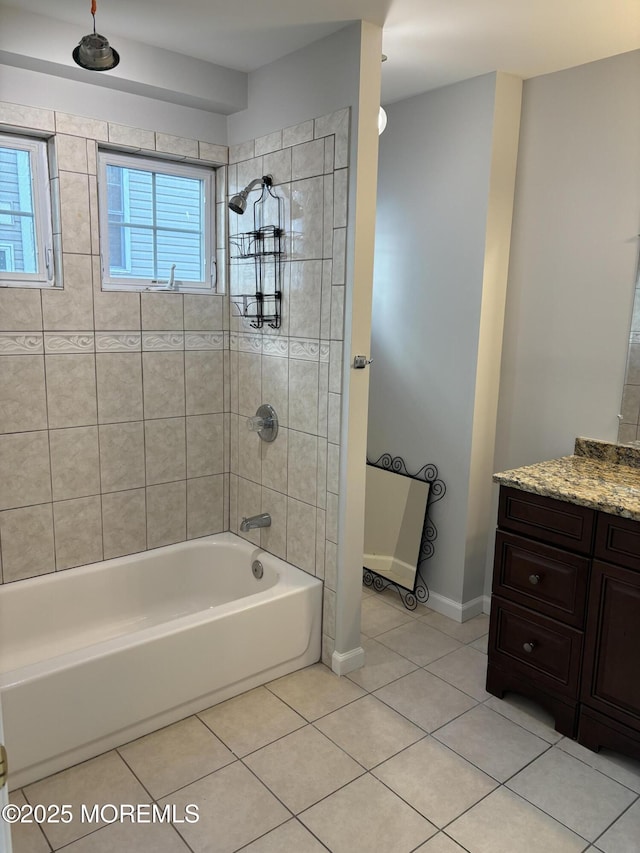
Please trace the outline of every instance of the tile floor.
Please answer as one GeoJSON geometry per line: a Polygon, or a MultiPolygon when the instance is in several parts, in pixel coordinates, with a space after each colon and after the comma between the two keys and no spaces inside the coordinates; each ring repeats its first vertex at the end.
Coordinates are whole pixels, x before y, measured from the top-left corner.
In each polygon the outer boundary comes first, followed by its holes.
{"type": "Polygon", "coordinates": [[[570,853],[586,850],[605,853],[640,853],[640,763],[610,753],[594,754],[557,734],[543,711],[516,696],[501,702],[484,691],[488,618],[483,615],[460,625],[424,607],[410,614],[390,592],[379,595],[365,590],[361,620],[367,666],[345,678],[337,678],[322,663],[279,679],[103,755],[12,793],[14,803],[71,804],[76,818],[72,823],[14,827],[14,853],[217,853],[243,850],[249,853],[410,853],[570,853]],[[77,820],[81,804],[170,804],[181,819],[188,803],[199,806],[199,822],[87,824],[77,820]]]}

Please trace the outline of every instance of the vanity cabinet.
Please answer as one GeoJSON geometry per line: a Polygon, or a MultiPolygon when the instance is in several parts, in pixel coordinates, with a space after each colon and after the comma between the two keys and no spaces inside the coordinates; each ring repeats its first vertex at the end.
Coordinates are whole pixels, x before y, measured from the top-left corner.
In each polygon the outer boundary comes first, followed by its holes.
{"type": "Polygon", "coordinates": [[[487,690],[500,698],[510,690],[535,699],[554,715],[557,730],[594,750],[605,746],[640,757],[640,523],[567,502],[501,486],[496,540],[488,656],[487,690]]]}

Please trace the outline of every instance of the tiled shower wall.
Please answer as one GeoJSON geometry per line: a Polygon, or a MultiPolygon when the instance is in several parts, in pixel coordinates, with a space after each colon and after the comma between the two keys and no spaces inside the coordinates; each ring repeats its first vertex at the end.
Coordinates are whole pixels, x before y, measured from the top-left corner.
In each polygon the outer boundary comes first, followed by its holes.
{"type": "MultiPolygon", "coordinates": [[[[284,227],[286,235],[286,258],[283,268],[283,314],[281,328],[256,330],[235,314],[234,297],[248,288],[242,265],[230,261],[230,374],[231,438],[230,527],[237,532],[242,517],[266,511],[272,515],[272,526],[245,534],[248,539],[324,580],[323,659],[330,664],[335,634],[336,551],[341,399],[348,171],[349,113],[346,109],[230,148],[229,191],[232,195],[258,176],[272,174],[277,195],[284,200],[284,227]],[[261,442],[245,423],[262,402],[275,406],[281,429],[274,443],[261,442]]],[[[253,226],[252,203],[259,195],[253,192],[244,216],[229,215],[229,234],[249,231],[253,226]]]]}
{"type": "MultiPolygon", "coordinates": [[[[348,176],[349,110],[342,110],[228,149],[202,142],[19,105],[0,104],[0,128],[41,134],[54,138],[53,184],[59,199],[64,290],[0,288],[0,567],[4,583],[238,527],[242,516],[268,511],[273,525],[246,537],[324,581],[323,659],[330,663],[335,629],[336,553],[348,176]],[[257,330],[237,315],[233,297],[251,285],[240,265],[229,264],[229,296],[101,291],[95,154],[99,143],[211,165],[229,162],[227,191],[230,196],[264,173],[274,175],[275,193],[284,199],[285,252],[281,327],[257,330]],[[277,441],[265,445],[245,424],[263,401],[273,404],[281,421],[277,441]]],[[[217,246],[226,245],[225,167],[217,170],[217,246]]],[[[228,213],[230,233],[251,230],[253,193],[244,218],[228,213]]],[[[226,280],[226,251],[218,252],[219,280],[226,280]]]]}
{"type": "MultiPolygon", "coordinates": [[[[0,127],[52,137],[55,155],[49,165],[59,213],[53,226],[61,235],[64,289],[0,288],[0,535],[1,577],[5,583],[212,533],[227,528],[228,460],[224,450],[225,426],[223,376],[224,296],[101,291],[97,218],[96,153],[98,142],[210,164],[227,162],[227,148],[200,142],[45,110],[0,103],[0,127]]],[[[218,211],[224,210],[225,167],[221,169],[218,211]]]]}
{"type": "Polygon", "coordinates": [[[640,279],[635,292],[633,312],[625,380],[621,410],[622,417],[618,433],[618,442],[626,443],[640,439],[640,279]]]}

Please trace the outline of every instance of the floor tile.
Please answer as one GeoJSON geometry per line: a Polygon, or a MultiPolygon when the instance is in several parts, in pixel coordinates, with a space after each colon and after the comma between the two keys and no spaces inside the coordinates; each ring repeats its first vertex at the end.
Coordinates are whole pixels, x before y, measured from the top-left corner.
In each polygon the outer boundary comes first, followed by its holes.
{"type": "Polygon", "coordinates": [[[509,788],[589,841],[594,841],[636,798],[636,794],[557,748],[553,748],[523,770],[506,784],[509,788]]]}
{"type": "Polygon", "coordinates": [[[487,657],[480,652],[467,646],[463,646],[428,665],[426,669],[479,701],[487,699],[490,695],[485,689],[487,665],[487,657]]]}
{"type": "Polygon", "coordinates": [[[361,632],[370,637],[373,637],[404,624],[414,621],[408,611],[399,609],[383,601],[378,596],[372,596],[362,600],[361,611],[361,632]]]}
{"type": "Polygon", "coordinates": [[[283,803],[296,814],[351,781],[364,772],[363,768],[312,726],[307,726],[253,753],[243,760],[246,764],[283,803]]]}
{"type": "Polygon", "coordinates": [[[636,853],[640,848],[640,800],[638,800],[595,842],[595,846],[604,853],[636,853]]]}
{"type": "Polygon", "coordinates": [[[365,666],[348,674],[348,678],[367,691],[373,691],[406,674],[417,669],[417,665],[373,639],[365,638],[362,643],[365,654],[365,666]]]}
{"type": "Polygon", "coordinates": [[[579,853],[585,849],[587,842],[507,789],[500,787],[447,827],[447,833],[471,853],[579,853]]]}
{"type": "Polygon", "coordinates": [[[326,849],[297,819],[293,819],[273,830],[242,849],[242,853],[326,853],[326,849]]]}
{"type": "Polygon", "coordinates": [[[377,640],[420,666],[424,666],[437,659],[459,648],[461,644],[439,631],[424,624],[418,620],[412,622],[378,635],[377,640]]]}
{"type": "Polygon", "coordinates": [[[166,795],[234,761],[235,757],[207,727],[196,717],[190,717],[125,745],[117,750],[155,800],[166,795]]]}
{"type": "Polygon", "coordinates": [[[300,815],[301,821],[334,853],[407,853],[436,832],[434,827],[379,782],[367,775],[346,786],[300,815]]]}
{"type": "Polygon", "coordinates": [[[639,794],[640,794],[640,761],[603,748],[599,753],[590,750],[576,742],[567,738],[562,738],[558,743],[558,747],[569,754],[639,794]]]}
{"type": "Polygon", "coordinates": [[[348,679],[337,676],[323,664],[316,665],[303,669],[269,683],[267,688],[306,719],[311,721],[323,716],[364,695],[364,691],[348,679]]]}
{"type": "Polygon", "coordinates": [[[237,761],[171,795],[168,799],[160,801],[161,805],[168,802],[183,810],[187,804],[197,804],[199,809],[199,819],[197,823],[185,823],[178,826],[178,830],[195,853],[231,853],[235,851],[283,823],[291,817],[290,813],[241,762],[237,761]]]}
{"type": "Polygon", "coordinates": [[[477,703],[473,699],[425,670],[417,670],[376,691],[373,695],[380,699],[426,731],[431,732],[473,707],[477,703]]]}
{"type": "Polygon", "coordinates": [[[555,723],[553,716],[541,706],[529,698],[513,693],[509,693],[502,699],[492,696],[484,702],[485,706],[516,723],[551,744],[558,742],[562,739],[562,735],[554,729],[555,723]]]}
{"type": "Polygon", "coordinates": [[[366,696],[316,721],[316,727],[358,762],[368,769],[382,762],[424,737],[424,732],[373,696],[366,696]]]}
{"type": "Polygon", "coordinates": [[[466,853],[466,851],[444,833],[440,832],[418,848],[415,853],[466,853]]]}
{"type": "Polygon", "coordinates": [[[487,655],[488,649],[488,633],[473,641],[474,642],[469,643],[470,646],[487,655]]]}
{"type": "Polygon", "coordinates": [[[476,803],[497,786],[496,781],[432,738],[426,738],[374,769],[373,774],[438,827],[443,827],[476,803]]]}
{"type": "Polygon", "coordinates": [[[202,721],[237,755],[242,757],[305,725],[306,721],[265,687],[259,687],[248,692],[217,705],[198,714],[202,721]]]}
{"type": "Polygon", "coordinates": [[[489,616],[484,614],[479,615],[462,623],[458,622],[443,615],[443,614],[434,611],[421,618],[421,622],[445,633],[462,643],[470,643],[487,634],[489,626],[489,616]]]}
{"type": "Polygon", "coordinates": [[[172,826],[164,823],[114,823],[90,834],[64,848],[64,853],[115,853],[115,851],[131,851],[137,853],[189,853],[189,848],[172,826]]]}
{"type": "Polygon", "coordinates": [[[80,764],[25,787],[24,792],[29,804],[70,804],[74,820],[67,824],[43,823],[43,830],[54,849],[77,839],[98,828],[100,824],[81,822],[81,808],[83,804],[90,808],[95,804],[136,804],[149,803],[151,798],[117,753],[112,751],[80,764]]]}
{"type": "Polygon", "coordinates": [[[549,744],[484,706],[480,705],[435,732],[435,737],[472,763],[502,783],[549,748],[549,744]]]}
{"type": "MultiPolygon", "coordinates": [[[[17,823],[12,825],[11,829],[13,849],[13,853],[50,853],[50,847],[39,825],[35,823],[17,823]]],[[[9,796],[10,803],[21,807],[26,804],[26,800],[21,790],[13,791],[9,796]]]]}

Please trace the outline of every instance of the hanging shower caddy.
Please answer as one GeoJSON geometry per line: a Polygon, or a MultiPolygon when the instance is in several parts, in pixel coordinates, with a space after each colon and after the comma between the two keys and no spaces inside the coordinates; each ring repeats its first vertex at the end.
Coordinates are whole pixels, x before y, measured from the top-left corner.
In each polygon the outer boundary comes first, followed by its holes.
{"type": "Polygon", "coordinates": [[[253,263],[255,282],[255,292],[235,295],[230,297],[241,316],[251,321],[250,325],[254,328],[262,328],[266,325],[274,329],[279,328],[281,321],[282,265],[284,254],[283,210],[284,200],[274,192],[271,175],[266,175],[261,178],[262,192],[253,205],[253,230],[230,236],[230,261],[235,264],[253,263]]]}

